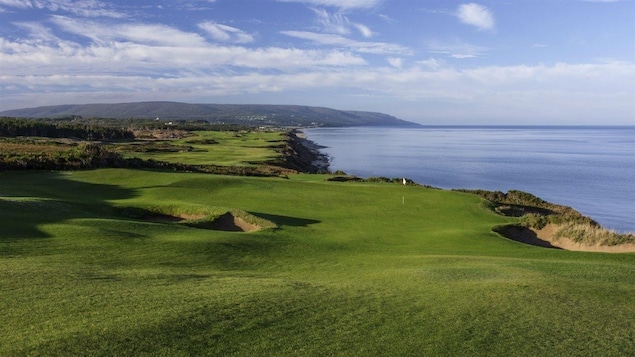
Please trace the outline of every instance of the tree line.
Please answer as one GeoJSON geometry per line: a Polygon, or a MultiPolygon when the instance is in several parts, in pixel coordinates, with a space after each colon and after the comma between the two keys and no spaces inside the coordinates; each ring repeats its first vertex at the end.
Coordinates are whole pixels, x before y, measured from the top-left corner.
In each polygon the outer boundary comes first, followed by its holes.
{"type": "Polygon", "coordinates": [[[110,127],[91,124],[81,124],[66,122],[58,122],[33,120],[14,118],[0,118],[0,136],[5,137],[31,136],[36,137],[61,138],[75,138],[85,140],[119,140],[134,139],[133,131],[123,128],[110,127]]]}

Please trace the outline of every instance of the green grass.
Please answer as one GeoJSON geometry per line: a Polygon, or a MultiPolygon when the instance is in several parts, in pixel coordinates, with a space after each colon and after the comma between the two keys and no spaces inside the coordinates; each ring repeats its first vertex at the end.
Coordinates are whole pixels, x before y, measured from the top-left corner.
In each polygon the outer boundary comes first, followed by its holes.
{"type": "MultiPolygon", "coordinates": [[[[173,145],[181,145],[193,147],[191,151],[177,152],[156,152],[150,153],[132,152],[128,155],[146,159],[152,159],[174,163],[182,163],[196,165],[248,166],[277,158],[279,155],[271,148],[285,143],[281,132],[254,131],[244,132],[214,131],[196,131],[186,138],[167,141],[173,145]],[[217,144],[200,144],[207,140],[213,140],[217,144]]],[[[125,151],[125,145],[119,147],[125,151]]]]}
{"type": "Polygon", "coordinates": [[[0,172],[0,313],[2,317],[0,356],[33,355],[181,355],[254,355],[515,356],[563,355],[572,356],[630,356],[635,342],[635,254],[582,253],[528,246],[497,236],[490,228],[511,221],[488,211],[479,197],[468,194],[392,184],[326,182],[323,175],[292,175],[290,179],[240,177],[114,169],[66,173],[0,172]],[[248,234],[191,228],[177,223],[156,223],[133,219],[120,213],[127,207],[149,207],[191,213],[236,209],[275,223],[278,227],[248,234]]]}

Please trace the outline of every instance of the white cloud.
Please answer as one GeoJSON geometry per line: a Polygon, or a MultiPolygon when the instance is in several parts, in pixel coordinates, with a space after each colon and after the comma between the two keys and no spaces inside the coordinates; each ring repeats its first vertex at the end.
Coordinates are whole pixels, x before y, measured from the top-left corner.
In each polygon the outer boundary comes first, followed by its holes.
{"type": "Polygon", "coordinates": [[[387,59],[387,60],[390,65],[396,68],[402,68],[403,64],[403,58],[391,57],[387,59]]]}
{"type": "Polygon", "coordinates": [[[150,78],[199,72],[208,72],[221,68],[236,67],[246,69],[274,69],[282,72],[297,70],[301,68],[351,66],[358,66],[367,64],[364,59],[345,50],[307,50],[274,47],[264,48],[250,48],[239,46],[221,46],[209,43],[196,34],[184,32],[162,25],[125,24],[106,26],[100,23],[70,20],[65,18],[58,18],[60,25],[66,30],[74,34],[81,34],[94,40],[90,43],[84,44],[60,39],[49,30],[38,24],[32,23],[23,23],[19,25],[32,33],[30,37],[14,41],[0,38],[0,67],[7,73],[11,73],[17,77],[33,74],[38,76],[69,75],[76,73],[104,73],[134,75],[142,74],[150,78]]]}
{"type": "Polygon", "coordinates": [[[356,29],[363,37],[368,38],[372,37],[373,33],[371,29],[365,25],[353,22],[346,16],[340,13],[331,13],[323,9],[312,9],[316,16],[314,21],[320,30],[328,33],[332,33],[342,35],[350,35],[352,28],[356,29]]]}
{"type": "Polygon", "coordinates": [[[316,16],[314,21],[322,31],[330,33],[334,33],[344,35],[349,35],[351,23],[349,19],[341,14],[333,14],[323,9],[312,9],[316,16]]]}
{"type": "Polygon", "coordinates": [[[0,0],[0,5],[22,9],[46,9],[53,12],[66,12],[77,16],[86,17],[99,17],[122,18],[128,17],[126,15],[113,9],[112,6],[104,2],[96,0],[75,1],[71,0],[0,0]]]}
{"type": "Polygon", "coordinates": [[[283,2],[295,2],[304,3],[312,5],[333,7],[341,9],[371,8],[375,7],[380,4],[384,0],[277,0],[283,2]]]}
{"type": "Polygon", "coordinates": [[[432,58],[428,58],[430,59],[419,61],[415,63],[420,66],[425,69],[425,68],[433,70],[437,70],[445,66],[445,62],[437,59],[432,58]]]}
{"type": "Polygon", "coordinates": [[[0,5],[17,8],[24,9],[33,8],[33,5],[31,1],[27,0],[0,0],[0,5]]]}
{"type": "MultiPolygon", "coordinates": [[[[635,63],[614,61],[574,64],[498,66],[475,66],[485,61],[455,61],[450,58],[485,57],[491,49],[470,44],[457,39],[429,41],[424,47],[423,57],[415,58],[415,50],[402,44],[365,40],[375,35],[369,27],[353,21],[347,11],[376,6],[380,1],[302,1],[311,6],[332,6],[334,12],[314,9],[313,31],[283,31],[279,33],[301,41],[286,38],[278,42],[293,42],[295,47],[253,47],[254,35],[237,28],[213,22],[203,22],[189,30],[165,24],[137,23],[108,16],[96,17],[67,8],[71,0],[0,0],[0,5],[10,10],[40,6],[57,13],[45,22],[14,22],[6,24],[28,34],[16,39],[15,35],[0,38],[0,110],[37,105],[84,102],[154,100],[204,101],[214,97],[234,95],[244,101],[263,99],[255,94],[265,93],[268,101],[286,102],[289,98],[301,98],[295,103],[327,105],[333,100],[360,108],[372,108],[398,115],[406,115],[405,108],[413,108],[411,117],[425,115],[441,120],[449,116],[515,118],[531,113],[539,117],[596,118],[619,118],[622,122],[634,120],[635,108],[632,103],[635,96],[635,63]],[[378,108],[387,103],[394,103],[394,107],[378,108]],[[448,105],[436,112],[435,105],[448,105]],[[328,92],[336,96],[315,95],[328,92]],[[366,102],[355,98],[371,98],[366,102]]],[[[483,29],[494,29],[494,19],[488,9],[476,4],[466,4],[451,14],[465,23],[483,29]]],[[[114,11],[100,1],[83,1],[83,9],[114,11]]],[[[545,46],[537,42],[534,47],[538,49],[545,46]]]]}
{"type": "MultiPolygon", "coordinates": [[[[351,53],[331,50],[325,51],[278,48],[274,47],[258,49],[234,48],[224,48],[228,53],[231,60],[226,64],[230,65],[251,68],[266,68],[277,69],[282,72],[292,71],[296,69],[318,67],[344,67],[365,65],[366,61],[360,57],[356,56],[351,53]]],[[[216,50],[212,53],[217,53],[221,51],[216,50]]]]}
{"type": "Polygon", "coordinates": [[[374,42],[358,41],[346,38],[338,35],[317,33],[313,32],[297,31],[282,31],[281,33],[288,36],[308,40],[319,44],[347,48],[362,53],[385,54],[399,54],[408,55],[412,54],[412,50],[402,45],[380,42],[374,42]]]}
{"type": "Polygon", "coordinates": [[[222,42],[241,43],[247,43],[255,41],[253,35],[247,33],[237,28],[212,22],[205,22],[197,25],[202,29],[208,33],[214,40],[222,42]]]}
{"type": "Polygon", "coordinates": [[[383,20],[388,23],[394,23],[395,21],[394,19],[389,16],[385,14],[379,14],[379,17],[383,20]]]}
{"type": "Polygon", "coordinates": [[[464,43],[456,40],[451,41],[430,41],[427,45],[428,52],[445,55],[452,58],[459,59],[464,59],[475,58],[484,56],[489,49],[485,47],[464,43]]]}
{"type": "Polygon", "coordinates": [[[474,3],[469,3],[460,5],[456,13],[456,15],[460,21],[466,24],[475,26],[482,30],[490,30],[494,28],[494,18],[491,12],[484,6],[474,3]]]}
{"type": "Polygon", "coordinates": [[[372,37],[373,35],[373,33],[371,29],[366,26],[362,24],[357,24],[359,23],[353,25],[359,30],[363,37],[368,38],[372,37]]]}
{"type": "Polygon", "coordinates": [[[52,21],[66,32],[89,38],[98,43],[104,43],[112,41],[128,41],[152,45],[165,46],[204,46],[206,42],[204,38],[197,34],[182,31],[166,25],[158,24],[127,23],[119,24],[111,24],[100,22],[88,21],[59,16],[53,16],[52,21]]]}
{"type": "Polygon", "coordinates": [[[24,30],[28,33],[28,36],[44,43],[54,42],[58,42],[63,41],[56,36],[55,36],[50,28],[45,27],[42,23],[34,22],[18,22],[12,24],[24,30]]]}
{"type": "MultiPolygon", "coordinates": [[[[633,103],[635,63],[621,62],[578,64],[561,63],[550,66],[488,66],[465,69],[454,68],[434,59],[420,61],[411,67],[394,67],[401,63],[396,57],[390,60],[391,66],[379,67],[363,66],[320,66],[325,63],[340,63],[342,57],[347,64],[349,57],[341,52],[312,52],[282,50],[274,48],[236,54],[237,48],[226,48],[224,52],[234,54],[248,61],[265,56],[274,71],[254,67],[240,72],[226,70],[222,67],[191,69],[171,75],[164,72],[156,77],[131,72],[125,63],[118,69],[126,71],[109,73],[104,70],[96,75],[94,65],[78,66],[73,70],[71,65],[61,71],[50,70],[48,74],[33,75],[24,70],[20,76],[10,70],[0,77],[1,88],[7,93],[0,98],[0,109],[50,104],[88,102],[105,102],[109,97],[116,101],[123,98],[127,101],[164,99],[190,101],[194,98],[234,95],[246,96],[261,93],[279,93],[278,100],[283,100],[291,93],[337,89],[355,94],[357,98],[369,98],[365,106],[372,106],[374,97],[388,98],[397,110],[386,108],[382,110],[396,115],[406,115],[405,108],[411,108],[411,118],[430,117],[437,121],[459,117],[504,122],[509,120],[517,122],[529,116],[540,119],[544,124],[554,119],[576,123],[606,117],[620,123],[631,123],[635,110],[633,103]],[[299,71],[289,70],[287,64],[313,58],[319,60],[299,71]]],[[[55,58],[49,65],[55,67],[63,61],[55,58]]],[[[1,53],[5,53],[6,43],[0,42],[1,53]]],[[[5,57],[0,57],[0,64],[7,64],[5,57]]],[[[213,54],[222,57],[222,48],[213,54]]],[[[304,104],[310,105],[318,103],[307,100],[304,104]]],[[[75,64],[81,63],[81,59],[73,59],[75,64]]],[[[99,66],[107,66],[105,58],[99,66]]],[[[164,68],[165,63],[161,63],[157,70],[164,68]]]]}

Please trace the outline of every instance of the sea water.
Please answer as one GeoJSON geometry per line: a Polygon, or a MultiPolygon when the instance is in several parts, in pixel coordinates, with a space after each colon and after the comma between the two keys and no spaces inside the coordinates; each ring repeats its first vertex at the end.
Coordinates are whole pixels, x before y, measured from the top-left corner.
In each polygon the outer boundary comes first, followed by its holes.
{"type": "Polygon", "coordinates": [[[330,168],[362,177],[382,176],[392,178],[403,177],[411,179],[418,183],[446,189],[459,188],[497,190],[505,192],[512,189],[526,191],[550,202],[570,206],[595,220],[603,226],[621,232],[635,232],[635,126],[609,127],[465,127],[426,126],[401,128],[371,127],[320,128],[305,129],[308,139],[327,147],[321,151],[330,157],[330,168]]]}

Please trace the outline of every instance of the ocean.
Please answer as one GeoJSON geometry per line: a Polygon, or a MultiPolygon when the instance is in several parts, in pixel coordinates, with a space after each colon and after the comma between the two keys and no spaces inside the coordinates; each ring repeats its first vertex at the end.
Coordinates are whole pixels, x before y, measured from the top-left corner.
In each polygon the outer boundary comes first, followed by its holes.
{"type": "Polygon", "coordinates": [[[417,183],[445,189],[459,188],[507,191],[513,189],[528,192],[550,202],[570,206],[595,220],[606,228],[622,232],[635,232],[635,126],[606,127],[586,126],[582,127],[540,126],[519,127],[513,126],[424,126],[395,128],[377,127],[313,128],[304,130],[309,140],[327,147],[321,150],[330,157],[330,169],[362,177],[382,176],[392,178],[403,177],[411,179],[417,183]]]}

